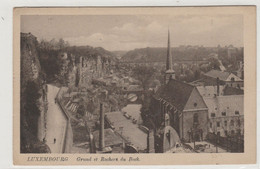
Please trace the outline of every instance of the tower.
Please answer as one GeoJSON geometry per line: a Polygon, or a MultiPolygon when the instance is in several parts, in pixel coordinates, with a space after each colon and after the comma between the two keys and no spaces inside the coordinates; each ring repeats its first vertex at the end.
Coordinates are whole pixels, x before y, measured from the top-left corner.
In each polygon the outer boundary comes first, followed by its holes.
{"type": "Polygon", "coordinates": [[[165,80],[165,84],[167,84],[168,83],[170,79],[175,79],[175,73],[172,67],[172,57],[171,52],[170,37],[170,32],[168,29],[168,39],[167,54],[166,65],[165,80]]]}

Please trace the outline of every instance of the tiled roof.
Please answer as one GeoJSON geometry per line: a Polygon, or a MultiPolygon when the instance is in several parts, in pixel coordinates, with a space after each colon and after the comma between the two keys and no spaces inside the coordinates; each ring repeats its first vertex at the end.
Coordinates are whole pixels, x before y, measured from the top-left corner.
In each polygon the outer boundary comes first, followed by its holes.
{"type": "Polygon", "coordinates": [[[168,84],[161,86],[156,93],[156,97],[158,98],[162,98],[168,102],[172,104],[178,109],[182,111],[184,108],[191,94],[191,93],[195,87],[187,83],[172,79],[171,79],[168,84]]]}
{"type": "MultiPolygon", "coordinates": [[[[196,86],[196,87],[203,98],[204,97],[212,97],[216,94],[217,96],[217,86],[205,86],[201,85],[203,86],[196,86]]],[[[224,95],[224,91],[222,90],[224,90],[224,86],[222,85],[220,85],[219,88],[219,95],[224,95]]]]}
{"type": "Polygon", "coordinates": [[[244,90],[237,88],[226,86],[223,91],[224,93],[224,95],[243,95],[244,94],[244,90]]]}
{"type": "Polygon", "coordinates": [[[213,70],[215,69],[211,70],[208,72],[204,74],[204,75],[214,78],[218,78],[223,81],[225,81],[228,77],[230,74],[229,72],[224,72],[217,70],[213,70]]]}
{"type": "Polygon", "coordinates": [[[211,113],[215,113],[217,118],[222,116],[222,112],[226,112],[226,116],[236,116],[235,112],[238,111],[240,116],[244,114],[244,96],[242,95],[231,95],[229,96],[220,96],[208,98],[204,98],[204,100],[208,108],[209,116],[210,118],[211,113]]]}

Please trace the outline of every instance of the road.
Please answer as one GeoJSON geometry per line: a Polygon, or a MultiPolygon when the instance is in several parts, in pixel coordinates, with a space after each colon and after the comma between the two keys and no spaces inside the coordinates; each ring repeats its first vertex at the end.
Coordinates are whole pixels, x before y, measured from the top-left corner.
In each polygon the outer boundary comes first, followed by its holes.
{"type": "Polygon", "coordinates": [[[58,104],[59,103],[55,103],[55,98],[59,90],[59,88],[55,86],[51,85],[48,85],[47,99],[48,101],[48,108],[46,122],[47,131],[46,132],[46,143],[50,148],[52,153],[62,153],[63,150],[64,138],[66,131],[67,120],[66,119],[58,104]],[[56,139],[56,141],[53,140],[56,139]]]}
{"type": "MultiPolygon", "coordinates": [[[[216,148],[216,146],[210,143],[205,141],[200,141],[202,142],[195,142],[195,145],[200,145],[198,144],[203,145],[207,144],[205,145],[207,145],[204,151],[200,153],[216,153],[217,150],[219,154],[220,153],[227,153],[227,151],[219,147],[216,148]]],[[[194,143],[185,143],[191,146],[193,149],[194,147],[194,143]]]]}

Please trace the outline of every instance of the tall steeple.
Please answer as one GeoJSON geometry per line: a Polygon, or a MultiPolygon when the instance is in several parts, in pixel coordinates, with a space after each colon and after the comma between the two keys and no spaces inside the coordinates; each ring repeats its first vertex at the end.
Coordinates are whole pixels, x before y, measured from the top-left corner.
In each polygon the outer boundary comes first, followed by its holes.
{"type": "Polygon", "coordinates": [[[166,69],[167,70],[172,70],[172,57],[171,52],[170,37],[170,32],[168,28],[168,39],[167,54],[166,69]]]}
{"type": "Polygon", "coordinates": [[[167,53],[166,65],[165,80],[165,84],[167,84],[168,83],[170,79],[175,79],[175,73],[172,67],[172,57],[171,52],[170,37],[170,32],[168,28],[168,38],[167,53]]]}

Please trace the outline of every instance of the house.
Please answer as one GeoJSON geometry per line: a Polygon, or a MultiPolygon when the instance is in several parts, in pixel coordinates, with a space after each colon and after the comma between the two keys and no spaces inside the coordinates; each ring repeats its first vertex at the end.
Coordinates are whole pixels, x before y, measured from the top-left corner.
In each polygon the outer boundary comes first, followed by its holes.
{"type": "Polygon", "coordinates": [[[202,81],[206,84],[204,85],[216,85],[216,82],[218,78],[220,82],[220,85],[227,85],[231,87],[236,87],[238,88],[243,87],[243,80],[239,78],[239,77],[232,73],[226,72],[221,71],[212,69],[213,70],[211,70],[203,75],[204,77],[202,81]]]}
{"type": "Polygon", "coordinates": [[[236,134],[241,135],[245,134],[244,133],[244,101],[244,96],[242,95],[231,95],[227,96],[222,96],[210,97],[204,98],[206,104],[209,110],[208,109],[209,117],[209,133],[213,133],[218,135],[222,137],[233,136],[236,134]]]}

